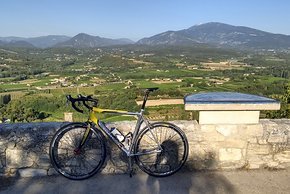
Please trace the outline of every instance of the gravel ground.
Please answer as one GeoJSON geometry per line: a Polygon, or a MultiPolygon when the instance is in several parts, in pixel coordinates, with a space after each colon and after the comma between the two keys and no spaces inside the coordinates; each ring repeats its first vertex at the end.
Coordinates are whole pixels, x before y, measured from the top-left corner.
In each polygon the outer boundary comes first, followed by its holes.
{"type": "Polygon", "coordinates": [[[143,173],[138,173],[131,178],[127,175],[110,175],[98,174],[91,178],[81,181],[72,181],[61,176],[57,176],[28,178],[0,178],[0,194],[9,193],[18,194],[22,193],[33,194],[39,193],[44,194],[53,194],[57,193],[61,194],[72,193],[89,193],[108,194],[112,193],[125,194],[131,194],[135,193],[150,194],[158,193],[163,194],[178,194],[213,193],[238,193],[253,194],[264,193],[262,194],[273,193],[277,194],[280,193],[290,193],[290,169],[286,170],[272,171],[263,170],[253,171],[227,171],[205,172],[181,172],[169,177],[163,178],[159,178],[151,177],[143,173]]]}

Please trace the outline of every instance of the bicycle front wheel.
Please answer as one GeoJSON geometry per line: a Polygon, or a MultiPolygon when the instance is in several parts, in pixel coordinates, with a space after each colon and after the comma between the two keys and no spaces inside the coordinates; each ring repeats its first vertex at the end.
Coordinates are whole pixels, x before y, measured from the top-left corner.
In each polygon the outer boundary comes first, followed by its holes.
{"type": "Polygon", "coordinates": [[[162,177],[171,175],[177,172],[184,164],[188,156],[188,142],[186,137],[184,133],[181,129],[174,125],[170,123],[161,122],[159,123],[154,123],[151,128],[145,128],[140,134],[135,147],[136,158],[136,162],[140,169],[152,176],[162,177]]]}
{"type": "Polygon", "coordinates": [[[79,146],[85,133],[87,126],[82,124],[74,124],[74,123],[63,127],[57,131],[53,138],[51,142],[50,149],[50,158],[54,168],[57,171],[64,176],[70,179],[78,180],[85,179],[90,177],[100,170],[105,160],[106,156],[106,149],[104,137],[101,132],[91,129],[86,140],[84,145],[80,149],[79,146]]]}

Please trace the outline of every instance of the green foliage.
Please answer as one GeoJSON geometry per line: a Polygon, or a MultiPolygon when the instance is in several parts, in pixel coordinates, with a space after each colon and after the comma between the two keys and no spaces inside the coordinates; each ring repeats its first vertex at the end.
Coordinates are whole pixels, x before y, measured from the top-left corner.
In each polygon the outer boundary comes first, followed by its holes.
{"type": "Polygon", "coordinates": [[[51,112],[55,112],[61,108],[65,109],[64,108],[64,104],[60,98],[56,98],[52,97],[51,98],[31,95],[32,96],[26,96],[20,99],[15,99],[10,102],[0,110],[1,116],[3,118],[8,118],[13,122],[17,122],[15,121],[21,122],[25,121],[29,122],[33,121],[37,119],[43,120],[49,116],[51,112]]]}
{"type": "MultiPolygon", "coordinates": [[[[87,95],[95,93],[100,100],[100,106],[104,108],[132,110],[131,111],[139,110],[134,98],[141,100],[143,94],[142,90],[124,90],[130,80],[134,86],[141,88],[152,87],[157,87],[161,89],[150,94],[151,99],[156,98],[183,98],[184,94],[209,91],[232,91],[256,94],[266,96],[274,96],[282,102],[281,111],[269,111],[264,114],[269,118],[289,117],[290,89],[285,86],[289,83],[290,71],[290,54],[285,52],[248,53],[203,46],[184,47],[172,46],[162,46],[154,47],[138,45],[123,46],[88,49],[60,48],[38,49],[24,49],[18,48],[0,49],[0,92],[19,91],[22,95],[13,95],[9,97],[0,96],[1,117],[10,117],[17,121],[31,121],[39,119],[62,119],[63,111],[72,111],[82,120],[85,116],[74,111],[70,106],[66,108],[64,94],[82,94],[87,95]],[[237,68],[230,68],[223,70],[212,70],[203,68],[202,62],[223,62],[225,61],[238,61],[248,65],[237,68]],[[68,82],[65,86],[75,85],[73,87],[60,87],[61,84],[49,85],[53,78],[65,78],[68,82]],[[160,80],[171,80],[171,83],[156,83],[156,77],[160,80]],[[222,80],[222,85],[212,80],[222,80]],[[80,84],[87,84],[89,87],[81,87],[80,84]],[[182,78],[183,82],[175,81],[182,78]],[[29,94],[23,98],[23,94],[29,94]],[[35,87],[42,87],[41,90],[35,87]],[[77,81],[76,77],[81,77],[77,81]]],[[[186,114],[179,109],[174,118],[187,118],[186,114]]],[[[159,111],[160,115],[167,115],[168,113],[159,111]]],[[[167,116],[165,119],[172,119],[167,116]]]]}
{"type": "Polygon", "coordinates": [[[269,96],[273,94],[284,94],[285,90],[285,85],[287,82],[288,81],[280,80],[282,81],[277,81],[266,83],[268,82],[262,81],[254,81],[250,83],[247,83],[246,86],[243,86],[238,89],[238,91],[246,93],[250,93],[260,95],[264,95],[269,96]]]}
{"type": "Polygon", "coordinates": [[[139,108],[135,101],[137,97],[135,89],[126,89],[128,90],[111,91],[106,94],[99,97],[99,106],[103,108],[115,109],[122,110],[134,111],[138,111],[139,108]]]}
{"type": "Polygon", "coordinates": [[[280,110],[276,111],[265,111],[266,117],[269,118],[273,118],[271,119],[278,118],[290,118],[290,86],[290,82],[289,84],[285,86],[285,91],[283,95],[275,95],[271,97],[273,97],[280,101],[281,105],[281,106],[280,110]]]}

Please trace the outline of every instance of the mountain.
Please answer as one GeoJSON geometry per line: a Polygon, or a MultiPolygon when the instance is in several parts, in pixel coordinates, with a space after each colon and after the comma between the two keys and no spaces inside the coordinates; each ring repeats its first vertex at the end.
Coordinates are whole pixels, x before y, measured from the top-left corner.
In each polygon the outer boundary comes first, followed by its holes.
{"type": "Polygon", "coordinates": [[[130,39],[126,38],[122,38],[118,39],[115,40],[117,40],[121,42],[121,43],[128,44],[134,44],[135,42],[130,39]]]}
{"type": "Polygon", "coordinates": [[[12,41],[6,44],[5,46],[10,47],[27,48],[34,48],[34,45],[31,44],[25,41],[18,40],[20,41],[12,41]]]}
{"type": "Polygon", "coordinates": [[[83,48],[90,48],[106,46],[119,45],[123,45],[130,44],[134,43],[134,42],[128,39],[112,39],[104,38],[97,36],[92,36],[84,33],[80,33],[69,40],[62,43],[56,44],[55,47],[64,47],[83,48]]]}
{"type": "Polygon", "coordinates": [[[241,26],[236,26],[220,23],[214,22],[198,25],[193,26],[187,29],[176,31],[168,31],[148,38],[144,38],[138,41],[137,44],[153,45],[190,45],[198,43],[204,43],[217,46],[219,47],[247,49],[286,49],[290,48],[290,36],[286,35],[279,34],[275,34],[247,27],[241,26]]]}
{"type": "Polygon", "coordinates": [[[49,36],[44,36],[32,38],[28,38],[27,42],[31,43],[32,44],[36,47],[41,48],[46,48],[51,47],[59,43],[64,42],[70,39],[71,37],[60,35],[47,35],[49,36]]]}
{"type": "Polygon", "coordinates": [[[54,46],[56,44],[69,40],[71,37],[60,35],[50,35],[46,36],[36,37],[31,38],[15,37],[0,37],[0,41],[4,42],[7,44],[20,41],[24,41],[28,43],[29,43],[35,47],[40,48],[46,48],[54,46]]]}
{"type": "Polygon", "coordinates": [[[1,41],[0,39],[0,46],[5,47],[11,47],[26,48],[35,48],[34,45],[31,44],[25,41],[19,40],[15,40],[14,42],[14,40],[9,42],[1,41]]]}
{"type": "Polygon", "coordinates": [[[124,39],[112,39],[104,38],[97,36],[92,36],[87,34],[81,33],[72,38],[67,36],[57,35],[53,35],[37,37],[32,38],[14,37],[0,37],[0,46],[8,46],[10,45],[15,47],[18,45],[21,47],[25,47],[24,41],[25,43],[26,41],[26,45],[28,48],[35,47],[39,48],[60,47],[65,47],[86,48],[99,47],[103,46],[120,45],[134,44],[133,40],[122,38],[124,39]]]}
{"type": "MultiPolygon", "coordinates": [[[[175,46],[194,46],[198,47],[204,45],[211,47],[225,48],[248,49],[260,50],[263,49],[290,49],[290,36],[288,35],[270,33],[252,28],[241,26],[236,26],[215,22],[211,22],[199,25],[195,25],[187,29],[175,31],[167,31],[148,38],[143,38],[136,43],[137,45],[162,46],[166,46],[170,45],[175,46]]],[[[112,39],[89,35],[84,33],[81,33],[73,37],[53,35],[32,38],[10,37],[0,37],[0,46],[10,46],[31,47],[33,46],[39,48],[58,47],[89,48],[118,45],[125,45],[134,44],[133,40],[125,39],[112,39]]]]}
{"type": "Polygon", "coordinates": [[[0,40],[0,46],[4,46],[5,44],[6,43],[0,40]]]}

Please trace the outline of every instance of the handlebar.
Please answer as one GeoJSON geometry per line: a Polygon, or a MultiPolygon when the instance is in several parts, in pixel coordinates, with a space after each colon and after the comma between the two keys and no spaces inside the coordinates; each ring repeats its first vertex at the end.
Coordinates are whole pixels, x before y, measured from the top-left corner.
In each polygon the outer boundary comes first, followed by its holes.
{"type": "MultiPolygon", "coordinates": [[[[98,103],[98,99],[93,99],[91,95],[89,96],[82,96],[80,93],[77,98],[73,98],[71,95],[67,95],[66,97],[68,102],[69,100],[72,104],[72,107],[77,111],[81,113],[85,112],[84,111],[78,108],[75,103],[78,102],[80,105],[81,101],[85,107],[90,110],[92,110],[94,106],[95,107],[96,107],[98,103]],[[93,104],[93,106],[90,106],[86,103],[88,102],[92,102],[93,104]]],[[[143,103],[141,109],[145,110],[145,106],[148,98],[149,93],[159,89],[160,88],[157,87],[153,88],[147,88],[145,89],[145,93],[143,103]]]]}
{"type": "Polygon", "coordinates": [[[92,110],[93,107],[97,106],[98,102],[98,99],[91,98],[93,97],[91,96],[82,96],[80,93],[77,98],[73,98],[71,95],[67,95],[66,97],[68,102],[69,100],[72,104],[72,107],[77,111],[81,113],[85,112],[84,111],[78,108],[75,103],[78,102],[78,103],[82,102],[84,106],[90,110],[92,110]],[[88,105],[87,102],[92,102],[93,104],[93,106],[88,105]]]}

